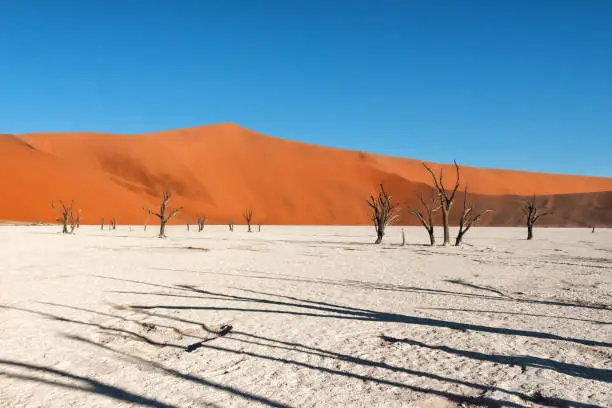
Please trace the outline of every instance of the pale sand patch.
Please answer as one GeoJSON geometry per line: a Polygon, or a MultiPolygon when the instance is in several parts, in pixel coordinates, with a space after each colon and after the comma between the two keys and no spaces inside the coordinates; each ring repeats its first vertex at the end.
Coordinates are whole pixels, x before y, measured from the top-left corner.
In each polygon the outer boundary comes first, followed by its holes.
{"type": "Polygon", "coordinates": [[[169,239],[154,239],[155,228],[119,226],[116,231],[101,231],[95,227],[82,227],[75,236],[62,236],[56,227],[0,226],[0,407],[121,407],[138,405],[155,407],[252,406],[384,407],[529,406],[612,407],[612,230],[536,229],[534,241],[526,242],[524,229],[476,228],[468,233],[464,247],[427,247],[425,230],[406,227],[408,245],[400,248],[401,230],[393,228],[382,246],[374,246],[372,227],[264,227],[261,233],[247,234],[240,225],[232,235],[225,227],[207,227],[202,234],[179,225],[168,228],[169,239]],[[224,325],[232,325],[232,331],[218,338],[215,333],[224,325]],[[200,341],[202,346],[188,353],[184,347],[200,341]]]}

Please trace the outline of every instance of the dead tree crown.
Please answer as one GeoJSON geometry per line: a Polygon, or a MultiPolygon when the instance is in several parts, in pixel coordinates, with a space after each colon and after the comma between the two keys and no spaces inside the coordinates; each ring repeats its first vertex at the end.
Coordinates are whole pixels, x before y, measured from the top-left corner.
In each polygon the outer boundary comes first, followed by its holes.
{"type": "Polygon", "coordinates": [[[251,224],[253,217],[253,215],[254,213],[252,208],[248,208],[244,213],[243,216],[245,220],[247,223],[248,228],[248,232],[252,232],[251,229],[251,224]]]}
{"type": "Polygon", "coordinates": [[[523,212],[526,216],[526,221],[528,232],[527,240],[531,240],[533,237],[533,227],[540,218],[544,216],[552,214],[552,211],[542,211],[538,208],[538,204],[536,202],[536,198],[535,193],[531,199],[523,203],[523,212]]]}
{"type": "Polygon", "coordinates": [[[442,212],[442,218],[444,233],[444,240],[443,245],[451,244],[450,243],[449,216],[453,201],[460,185],[460,169],[455,160],[454,165],[456,172],[456,182],[453,188],[449,190],[444,186],[443,175],[443,169],[441,168],[438,176],[437,177],[430,167],[426,163],[422,163],[424,167],[431,176],[434,183],[434,187],[437,192],[440,204],[440,208],[442,212]]]}
{"type": "Polygon", "coordinates": [[[380,183],[378,192],[376,197],[372,194],[367,202],[371,209],[370,218],[376,228],[377,238],[374,244],[380,244],[384,236],[386,226],[392,224],[398,217],[398,207],[391,202],[391,196],[386,192],[382,183],[380,183]]]}
{"type": "Polygon", "coordinates": [[[72,231],[68,230],[68,224],[76,225],[73,214],[74,200],[72,200],[69,206],[66,206],[63,200],[58,200],[62,208],[56,208],[54,201],[52,199],[51,204],[51,208],[60,215],[56,220],[62,223],[62,233],[66,234],[70,233],[75,230],[73,226],[72,231]]]}
{"type": "Polygon", "coordinates": [[[160,230],[159,237],[162,238],[166,237],[165,232],[165,228],[167,223],[179,213],[184,208],[182,207],[178,208],[174,210],[167,214],[167,202],[171,199],[172,195],[169,191],[163,192],[163,197],[159,212],[154,211],[149,208],[147,209],[149,214],[153,215],[159,218],[160,222],[160,230]]]}
{"type": "Polygon", "coordinates": [[[462,243],[463,236],[467,233],[470,228],[480,220],[482,216],[494,210],[486,209],[477,212],[469,201],[468,196],[468,189],[466,185],[464,194],[463,207],[463,211],[460,217],[459,224],[459,229],[458,234],[456,238],[455,245],[458,246],[462,243]]]}
{"type": "Polygon", "coordinates": [[[410,214],[414,215],[420,222],[427,231],[430,239],[430,244],[431,246],[435,245],[434,227],[433,218],[433,213],[440,209],[439,205],[436,208],[436,190],[432,188],[431,193],[431,202],[428,204],[425,200],[421,191],[417,196],[422,206],[422,210],[414,208],[410,210],[410,214]]]}
{"type": "Polygon", "coordinates": [[[198,232],[200,232],[204,230],[205,224],[207,220],[208,219],[204,216],[202,216],[198,215],[197,218],[198,232]]]}

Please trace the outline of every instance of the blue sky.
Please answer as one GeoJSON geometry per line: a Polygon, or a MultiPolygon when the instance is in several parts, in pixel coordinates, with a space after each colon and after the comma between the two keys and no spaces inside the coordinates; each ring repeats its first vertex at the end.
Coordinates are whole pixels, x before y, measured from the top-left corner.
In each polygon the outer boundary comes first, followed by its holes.
{"type": "Polygon", "coordinates": [[[230,121],[273,136],[331,146],[441,162],[456,160],[466,165],[612,177],[612,0],[539,1],[279,0],[53,0],[0,0],[0,134],[45,131],[95,131],[121,133],[141,133],[230,121]]]}

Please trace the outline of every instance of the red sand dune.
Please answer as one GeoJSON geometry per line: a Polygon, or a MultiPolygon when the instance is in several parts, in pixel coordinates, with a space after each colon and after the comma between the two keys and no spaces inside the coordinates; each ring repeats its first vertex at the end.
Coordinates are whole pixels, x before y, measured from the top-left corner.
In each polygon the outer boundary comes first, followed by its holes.
{"type": "MultiPolygon", "coordinates": [[[[0,171],[4,176],[4,196],[0,203],[0,220],[53,222],[55,214],[49,207],[50,200],[76,201],[75,208],[82,209],[82,223],[98,224],[101,218],[117,217],[120,224],[142,224],[147,216],[141,207],[157,205],[163,189],[170,189],[174,195],[169,206],[185,206],[177,222],[193,222],[197,214],[205,214],[212,222],[224,222],[231,218],[240,223],[242,213],[248,206],[255,210],[255,222],[269,224],[364,224],[368,222],[365,200],[381,180],[400,202],[415,204],[414,194],[430,188],[431,181],[419,161],[323,147],[269,137],[232,124],[220,124],[208,126],[140,135],[120,135],[89,133],[73,133],[0,135],[0,171]]],[[[462,166],[462,179],[468,182],[474,201],[483,206],[494,208],[498,211],[482,222],[486,225],[514,225],[521,223],[518,204],[523,196],[534,194],[542,195],[546,206],[555,210],[555,216],[549,218],[548,225],[612,225],[612,179],[472,168],[462,166]]],[[[454,182],[453,166],[444,165],[448,185],[454,182]]],[[[413,224],[414,220],[404,215],[402,222],[413,224]]]]}

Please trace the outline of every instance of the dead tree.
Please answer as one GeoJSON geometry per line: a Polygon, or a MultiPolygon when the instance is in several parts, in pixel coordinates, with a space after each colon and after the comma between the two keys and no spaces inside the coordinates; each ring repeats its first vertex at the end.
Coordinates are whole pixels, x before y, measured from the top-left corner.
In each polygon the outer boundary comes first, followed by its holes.
{"type": "Polygon", "coordinates": [[[526,216],[526,221],[528,233],[527,236],[527,240],[531,240],[533,237],[533,227],[535,224],[541,217],[552,214],[552,212],[548,211],[540,211],[536,202],[536,198],[535,193],[530,201],[525,201],[523,207],[523,211],[526,216]]]}
{"type": "Polygon", "coordinates": [[[198,214],[197,218],[198,232],[200,232],[204,230],[205,224],[207,220],[208,219],[204,216],[199,216],[198,214]]]}
{"type": "Polygon", "coordinates": [[[457,191],[460,184],[460,170],[455,160],[454,164],[456,171],[456,183],[452,190],[447,191],[443,183],[443,171],[441,167],[439,176],[436,176],[435,174],[427,164],[422,163],[425,168],[431,176],[434,183],[434,187],[437,192],[440,204],[440,208],[442,212],[442,219],[444,235],[444,240],[443,245],[451,244],[450,243],[449,214],[457,191]]]}
{"type": "Polygon", "coordinates": [[[258,232],[261,232],[261,224],[258,224],[258,232]]]}
{"type": "Polygon", "coordinates": [[[68,224],[71,223],[71,219],[73,219],[73,213],[74,200],[72,200],[69,206],[66,206],[62,199],[60,200],[61,208],[56,208],[53,199],[51,202],[51,208],[60,215],[56,220],[62,223],[63,228],[62,229],[62,233],[66,234],[70,233],[68,229],[68,224]]]}
{"type": "Polygon", "coordinates": [[[595,233],[595,225],[594,227],[593,225],[592,230],[592,231],[590,232],[595,233]]]}
{"type": "Polygon", "coordinates": [[[77,221],[78,215],[75,217],[73,214],[73,212],[70,212],[70,218],[69,222],[70,226],[70,230],[69,233],[72,234],[77,226],[77,221]]]}
{"type": "Polygon", "coordinates": [[[116,218],[112,218],[109,225],[109,230],[112,229],[112,230],[116,230],[117,223],[117,219],[116,218]]]}
{"type": "Polygon", "coordinates": [[[228,226],[231,233],[232,232],[234,231],[234,222],[231,218],[228,222],[228,226]]]}
{"type": "Polygon", "coordinates": [[[147,229],[147,226],[149,218],[151,213],[149,212],[150,210],[146,207],[142,207],[145,212],[146,210],[147,214],[144,223],[144,231],[148,230],[147,229]]]}
{"type": "Polygon", "coordinates": [[[167,192],[163,192],[163,199],[160,208],[159,212],[155,212],[149,208],[148,213],[153,215],[159,218],[160,222],[160,229],[159,238],[165,238],[165,228],[167,223],[181,211],[184,207],[181,207],[172,211],[168,214],[166,214],[168,201],[171,199],[171,193],[166,191],[167,192]]]}
{"type": "Polygon", "coordinates": [[[431,194],[431,203],[427,204],[424,199],[422,192],[417,196],[422,206],[424,211],[417,209],[413,209],[409,212],[416,217],[427,231],[429,235],[430,243],[431,246],[435,245],[434,227],[433,218],[433,213],[441,207],[436,207],[436,193],[435,189],[432,189],[431,194]]]}
{"type": "Polygon", "coordinates": [[[392,197],[385,191],[382,182],[376,198],[372,194],[369,201],[366,201],[372,210],[370,217],[376,229],[377,237],[375,244],[380,244],[384,236],[385,230],[386,227],[394,222],[398,217],[398,209],[396,205],[392,204],[391,199],[392,197]]]}
{"type": "Polygon", "coordinates": [[[406,245],[405,234],[403,227],[402,230],[402,241],[401,246],[405,246],[406,245]]]}
{"type": "Polygon", "coordinates": [[[186,225],[188,233],[190,230],[190,224],[188,223],[186,225]]]}
{"type": "Polygon", "coordinates": [[[80,227],[80,215],[81,211],[80,208],[77,214],[77,215],[74,220],[75,222],[75,226],[78,230],[80,227]]]}
{"type": "Polygon", "coordinates": [[[105,219],[103,217],[101,220],[101,230],[104,230],[105,223],[105,219]]]}
{"type": "Polygon", "coordinates": [[[487,213],[491,212],[493,211],[489,209],[478,211],[474,210],[474,208],[468,199],[468,190],[466,186],[464,196],[463,207],[463,211],[460,217],[459,222],[459,229],[457,237],[456,236],[455,246],[461,245],[463,237],[472,226],[477,223],[482,216],[487,213]]]}
{"type": "Polygon", "coordinates": [[[244,218],[247,224],[249,233],[252,232],[251,229],[251,224],[253,216],[253,210],[252,208],[248,208],[243,215],[244,218]]]}

